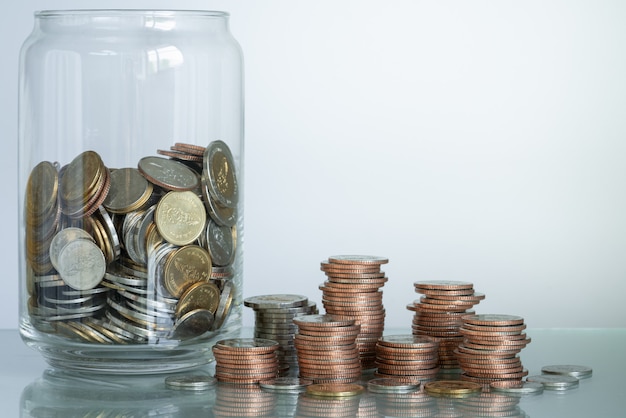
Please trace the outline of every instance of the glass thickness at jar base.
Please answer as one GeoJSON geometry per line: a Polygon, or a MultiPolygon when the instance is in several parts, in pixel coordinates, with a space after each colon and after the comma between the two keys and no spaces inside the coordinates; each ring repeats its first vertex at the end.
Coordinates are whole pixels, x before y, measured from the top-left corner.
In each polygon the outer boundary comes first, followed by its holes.
{"type": "Polygon", "coordinates": [[[240,47],[228,30],[228,13],[205,11],[129,10],[72,10],[36,12],[33,31],[24,43],[20,54],[18,144],[20,331],[25,344],[37,349],[54,368],[109,374],[153,374],[197,367],[214,360],[210,347],[218,340],[238,336],[241,326],[244,218],[243,58],[240,47]]]}

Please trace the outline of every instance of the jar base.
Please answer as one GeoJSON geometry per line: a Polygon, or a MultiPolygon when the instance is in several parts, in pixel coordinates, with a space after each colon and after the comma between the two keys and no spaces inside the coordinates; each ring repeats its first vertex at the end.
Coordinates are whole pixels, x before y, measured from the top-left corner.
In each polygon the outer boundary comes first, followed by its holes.
{"type": "Polygon", "coordinates": [[[141,375],[170,373],[197,368],[212,362],[214,358],[212,350],[212,346],[219,340],[238,337],[242,326],[234,325],[223,329],[212,338],[202,339],[196,342],[184,342],[168,341],[162,344],[144,344],[110,345],[78,342],[41,334],[27,325],[21,327],[20,331],[23,341],[29,346],[39,351],[50,366],[57,369],[98,374],[117,375],[141,375]]]}

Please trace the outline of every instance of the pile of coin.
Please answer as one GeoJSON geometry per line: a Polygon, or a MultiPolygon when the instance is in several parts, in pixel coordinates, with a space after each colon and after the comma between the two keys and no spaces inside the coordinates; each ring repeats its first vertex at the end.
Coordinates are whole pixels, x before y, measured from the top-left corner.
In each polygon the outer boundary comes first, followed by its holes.
{"type": "Polygon", "coordinates": [[[353,319],[337,319],[330,315],[318,315],[310,315],[298,316],[292,321],[298,326],[298,330],[294,337],[294,343],[297,353],[300,377],[312,380],[316,383],[351,383],[360,379],[362,372],[356,340],[360,327],[353,319]]]}
{"type": "Polygon", "coordinates": [[[255,313],[254,337],[274,340],[278,342],[280,346],[278,355],[279,359],[281,375],[287,374],[291,376],[298,376],[298,366],[297,355],[294,344],[294,336],[298,328],[293,322],[295,316],[317,314],[318,310],[315,302],[309,301],[306,296],[289,294],[272,294],[248,297],[244,301],[244,305],[253,309],[255,313]]]}
{"type": "Polygon", "coordinates": [[[329,257],[326,261],[321,262],[321,270],[325,272],[327,279],[319,288],[324,292],[322,302],[326,312],[338,318],[353,318],[361,327],[360,333],[357,338],[357,344],[363,369],[370,369],[375,368],[375,348],[378,338],[383,334],[384,326],[385,311],[382,300],[383,293],[380,289],[388,279],[384,272],[380,270],[381,265],[388,263],[388,259],[383,257],[362,255],[341,255],[329,257]]]}
{"type": "Polygon", "coordinates": [[[216,363],[215,370],[215,378],[220,382],[225,382],[243,385],[255,385],[262,381],[278,377],[279,364],[277,354],[280,345],[275,341],[257,338],[232,338],[218,341],[212,348],[216,363]]]}
{"type": "Polygon", "coordinates": [[[376,363],[377,369],[375,376],[382,378],[393,378],[398,381],[417,384],[428,381],[434,380],[439,371],[438,360],[438,350],[439,342],[432,337],[408,335],[390,335],[381,337],[376,344],[376,363]]]}
{"type": "Polygon", "coordinates": [[[478,315],[468,315],[463,318],[463,326],[458,330],[465,338],[456,351],[462,370],[461,379],[487,385],[494,381],[511,380],[520,380],[529,373],[524,369],[518,354],[530,341],[523,331],[526,327],[523,318],[515,315],[491,314],[480,314],[478,315]]]}
{"type": "Polygon", "coordinates": [[[425,295],[407,306],[408,310],[415,312],[412,325],[413,335],[436,337],[439,341],[439,365],[442,371],[456,371],[460,366],[455,354],[456,349],[463,339],[463,335],[458,331],[463,322],[462,317],[475,312],[471,308],[485,298],[484,294],[475,292],[471,282],[444,280],[425,280],[414,282],[415,292],[425,295]]]}
{"type": "Polygon", "coordinates": [[[33,169],[28,179],[25,196],[25,240],[26,246],[28,306],[32,324],[41,331],[87,342],[111,344],[155,342],[162,338],[182,340],[210,334],[221,327],[229,313],[235,288],[233,281],[237,236],[236,231],[238,192],[233,156],[223,141],[213,141],[206,147],[177,142],[168,152],[156,151],[172,158],[149,156],[140,159],[136,168],[108,168],[95,151],[84,151],[65,166],[43,161],[33,169]]]}

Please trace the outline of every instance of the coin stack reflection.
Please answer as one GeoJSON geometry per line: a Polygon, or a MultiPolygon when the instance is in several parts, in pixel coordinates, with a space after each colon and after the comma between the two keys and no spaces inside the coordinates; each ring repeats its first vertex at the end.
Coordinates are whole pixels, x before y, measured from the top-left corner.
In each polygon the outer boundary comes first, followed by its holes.
{"type": "Polygon", "coordinates": [[[65,166],[44,161],[31,170],[25,194],[26,223],[25,234],[26,243],[28,306],[31,322],[38,330],[92,343],[115,344],[151,342],[161,338],[188,339],[219,329],[229,314],[234,289],[232,281],[235,252],[238,191],[233,158],[227,145],[221,141],[213,141],[206,147],[176,142],[169,151],[156,150],[169,158],[147,156],[140,159],[136,168],[109,168],[95,151],[84,151],[65,166]]]}
{"type": "Polygon", "coordinates": [[[214,417],[276,417],[275,412],[276,399],[274,394],[263,391],[259,386],[244,386],[224,384],[218,384],[216,388],[216,399],[212,411],[214,417]]]}
{"type": "Polygon", "coordinates": [[[215,370],[215,378],[220,382],[245,385],[257,384],[262,381],[278,377],[279,364],[277,356],[278,345],[277,341],[255,338],[232,338],[218,341],[212,348],[216,363],[215,370]]]}
{"type": "Polygon", "coordinates": [[[388,259],[383,257],[360,255],[340,255],[331,257],[321,263],[321,270],[327,275],[327,280],[319,287],[323,293],[322,302],[326,312],[338,318],[354,318],[361,329],[356,341],[359,350],[362,369],[375,369],[375,348],[377,340],[383,334],[384,328],[385,311],[382,300],[383,294],[381,289],[388,279],[384,272],[380,270],[382,264],[388,263],[388,259]]]}
{"type": "Polygon", "coordinates": [[[407,309],[415,312],[412,327],[413,335],[436,337],[439,341],[439,365],[442,371],[455,371],[459,369],[459,364],[454,352],[463,339],[463,335],[458,331],[463,322],[462,316],[475,313],[471,308],[485,298],[484,294],[475,292],[472,283],[460,281],[428,280],[414,282],[415,292],[425,295],[407,306],[407,309]]]}
{"type": "Polygon", "coordinates": [[[347,383],[354,382],[360,379],[362,374],[356,338],[359,332],[360,326],[355,324],[355,320],[349,319],[341,320],[327,314],[325,315],[309,315],[296,317],[293,321],[298,327],[298,331],[295,335],[294,341],[298,359],[300,377],[312,380],[316,383],[347,383]]]}
{"type": "Polygon", "coordinates": [[[518,354],[530,341],[523,331],[526,327],[523,318],[515,315],[488,314],[468,315],[463,319],[463,326],[459,329],[464,337],[463,343],[458,346],[457,354],[462,370],[461,379],[487,385],[494,381],[513,380],[520,380],[529,373],[524,369],[518,354]]]}
{"type": "Polygon", "coordinates": [[[375,395],[378,413],[382,416],[389,417],[404,417],[423,418],[436,416],[437,412],[435,399],[427,394],[423,391],[415,391],[411,393],[388,393],[382,394],[378,393],[375,395]]]}
{"type": "Polygon", "coordinates": [[[294,336],[298,328],[293,322],[294,317],[301,315],[317,314],[318,310],[315,302],[309,301],[306,296],[289,294],[273,294],[269,295],[252,296],[244,299],[244,305],[253,309],[255,313],[255,320],[254,337],[278,341],[280,347],[278,354],[281,375],[298,376],[298,366],[297,355],[294,344],[294,336]]]}
{"type": "Polygon", "coordinates": [[[463,413],[463,416],[476,417],[508,417],[525,416],[519,407],[520,397],[508,396],[502,394],[487,392],[483,391],[479,396],[472,396],[460,399],[457,405],[457,409],[463,413]]]}
{"type": "Polygon", "coordinates": [[[392,378],[399,381],[419,384],[434,379],[439,371],[438,360],[438,351],[439,343],[436,339],[424,336],[404,335],[381,336],[376,346],[376,362],[377,370],[375,374],[378,378],[392,378]]]}

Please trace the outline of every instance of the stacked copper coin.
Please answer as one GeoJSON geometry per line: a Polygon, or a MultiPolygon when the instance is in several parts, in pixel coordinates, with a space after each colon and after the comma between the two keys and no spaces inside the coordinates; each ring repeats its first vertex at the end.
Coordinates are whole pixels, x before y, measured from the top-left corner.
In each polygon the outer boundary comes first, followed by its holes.
{"type": "Polygon", "coordinates": [[[376,346],[376,363],[377,369],[376,376],[382,378],[393,378],[404,382],[417,383],[433,380],[439,371],[438,360],[438,351],[439,343],[435,338],[423,336],[405,335],[392,335],[390,336],[384,336],[379,339],[376,346]]]}
{"type": "Polygon", "coordinates": [[[460,344],[456,353],[463,371],[461,378],[465,380],[472,381],[486,385],[494,381],[511,380],[520,380],[529,373],[524,369],[518,354],[530,341],[523,331],[526,327],[523,318],[515,315],[487,314],[481,315],[468,315],[463,318],[463,325],[459,331],[464,337],[462,344],[460,344]]]}
{"type": "Polygon", "coordinates": [[[300,377],[312,380],[316,383],[350,383],[359,380],[361,376],[361,367],[358,348],[355,341],[361,327],[352,319],[338,319],[328,315],[308,315],[295,317],[293,321],[299,328],[294,338],[295,347],[297,352],[300,377]]]}
{"type": "Polygon", "coordinates": [[[257,384],[261,381],[274,378],[278,376],[279,364],[277,354],[280,345],[275,341],[265,339],[253,338],[235,338],[218,341],[213,347],[213,351],[216,363],[215,372],[215,376],[218,381],[244,385],[257,384]]]}
{"type": "Polygon", "coordinates": [[[279,357],[281,375],[285,374],[296,376],[298,363],[294,343],[294,336],[298,328],[293,322],[294,317],[301,315],[317,314],[318,310],[315,302],[309,301],[306,296],[289,294],[273,294],[249,297],[244,300],[244,305],[251,308],[255,311],[255,320],[254,337],[275,340],[280,344],[279,357]]]}
{"type": "Polygon", "coordinates": [[[454,352],[463,339],[463,335],[458,331],[463,322],[462,316],[475,313],[470,309],[486,297],[483,293],[475,293],[472,282],[459,281],[431,280],[433,281],[418,281],[414,283],[415,291],[424,295],[419,300],[415,300],[412,304],[407,305],[407,309],[415,312],[412,328],[414,335],[436,337],[439,341],[439,365],[442,370],[458,370],[459,364],[454,352]]]}
{"type": "Polygon", "coordinates": [[[375,367],[375,348],[377,340],[383,334],[384,326],[385,311],[382,300],[383,293],[380,289],[388,279],[380,269],[381,265],[387,263],[389,259],[382,257],[358,255],[344,255],[340,256],[331,256],[328,260],[321,263],[321,270],[325,272],[328,279],[319,287],[323,292],[322,302],[327,313],[339,318],[353,318],[362,327],[356,342],[359,349],[360,357],[363,369],[370,369],[375,367]]]}

